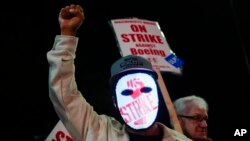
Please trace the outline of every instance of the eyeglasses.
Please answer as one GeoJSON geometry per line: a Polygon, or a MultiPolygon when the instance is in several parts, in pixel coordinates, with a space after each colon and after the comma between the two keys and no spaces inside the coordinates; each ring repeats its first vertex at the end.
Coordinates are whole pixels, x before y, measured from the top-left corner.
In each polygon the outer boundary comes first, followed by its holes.
{"type": "Polygon", "coordinates": [[[207,121],[208,119],[208,117],[206,116],[197,115],[193,116],[179,115],[178,116],[189,119],[193,120],[197,122],[202,122],[203,120],[207,121]]]}

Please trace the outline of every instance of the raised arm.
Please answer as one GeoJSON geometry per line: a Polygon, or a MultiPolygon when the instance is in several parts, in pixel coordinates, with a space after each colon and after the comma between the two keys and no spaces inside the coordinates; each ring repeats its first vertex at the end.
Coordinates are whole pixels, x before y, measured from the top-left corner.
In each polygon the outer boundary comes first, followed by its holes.
{"type": "Polygon", "coordinates": [[[68,131],[75,141],[81,141],[86,140],[89,136],[91,137],[93,135],[89,135],[93,129],[99,130],[100,125],[104,120],[95,112],[90,104],[86,102],[79,90],[78,92],[77,85],[75,79],[75,67],[74,63],[75,55],[76,50],[78,41],[78,37],[75,36],[79,27],[82,23],[84,19],[83,10],[79,5],[71,5],[65,7],[61,9],[59,16],[59,22],[61,31],[61,35],[57,35],[54,42],[53,47],[47,54],[47,58],[49,63],[49,96],[51,100],[55,110],[59,118],[65,126],[68,131]]]}

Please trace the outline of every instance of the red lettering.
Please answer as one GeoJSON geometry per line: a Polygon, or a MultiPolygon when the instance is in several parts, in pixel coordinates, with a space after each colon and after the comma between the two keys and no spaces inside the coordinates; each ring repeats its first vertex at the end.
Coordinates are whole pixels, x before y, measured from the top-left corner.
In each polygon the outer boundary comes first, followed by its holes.
{"type": "Polygon", "coordinates": [[[154,109],[150,108],[148,104],[149,104],[146,98],[147,97],[143,97],[141,101],[144,109],[144,114],[147,114],[153,110],[154,109]]]}
{"type": "Polygon", "coordinates": [[[125,42],[143,42],[152,43],[163,44],[163,42],[160,36],[156,35],[144,34],[121,34],[122,41],[125,42]]]}
{"type": "Polygon", "coordinates": [[[145,95],[124,106],[120,108],[120,112],[125,122],[127,123],[138,120],[139,119],[149,113],[157,109],[158,107],[158,105],[153,105],[153,100],[151,96],[148,96],[153,94],[146,94],[146,97],[145,95]]]}
{"type": "Polygon", "coordinates": [[[130,111],[130,113],[134,116],[132,117],[136,118],[134,113],[131,107],[133,105],[130,103],[125,106],[128,107],[130,111]]]}
{"type": "Polygon", "coordinates": [[[62,131],[57,131],[56,136],[55,134],[55,139],[52,139],[52,141],[63,141],[65,140],[64,137],[65,139],[66,137],[66,141],[73,141],[73,140],[70,136],[64,135],[66,134],[62,131]],[[61,139],[62,139],[63,140],[61,140],[61,139]]]}
{"type": "Polygon", "coordinates": [[[127,38],[127,34],[122,34],[121,36],[123,40],[123,42],[129,42],[130,41],[128,37],[127,38]]]}
{"type": "Polygon", "coordinates": [[[150,55],[156,55],[164,57],[166,56],[165,52],[163,50],[159,50],[150,48],[143,48],[145,49],[137,48],[139,49],[134,48],[130,48],[131,54],[134,55],[145,55],[143,54],[150,55]]]}
{"type": "Polygon", "coordinates": [[[130,48],[131,54],[133,55],[137,55],[137,52],[135,48],[130,48]]]}
{"type": "Polygon", "coordinates": [[[138,36],[138,41],[141,42],[145,42],[144,38],[142,34],[138,34],[137,38],[138,36]]]}
{"type": "Polygon", "coordinates": [[[126,123],[127,123],[131,122],[131,118],[129,114],[127,113],[126,112],[126,107],[124,106],[125,107],[121,107],[119,110],[121,115],[126,123]]]}
{"type": "Polygon", "coordinates": [[[130,26],[132,31],[135,32],[147,32],[145,25],[135,25],[133,24],[130,26]]]}
{"type": "Polygon", "coordinates": [[[155,110],[156,109],[159,107],[157,105],[153,105],[152,95],[147,95],[146,97],[148,102],[149,102],[151,109],[155,110]]]}
{"type": "Polygon", "coordinates": [[[141,117],[142,114],[143,116],[139,102],[137,100],[131,103],[133,104],[133,105],[138,117],[141,117]]]}
{"type": "Polygon", "coordinates": [[[136,47],[143,47],[154,48],[155,46],[155,44],[148,44],[142,43],[138,43],[137,42],[136,47]]]}
{"type": "Polygon", "coordinates": [[[66,141],[73,141],[73,139],[71,137],[67,136],[66,137],[66,141]]]}

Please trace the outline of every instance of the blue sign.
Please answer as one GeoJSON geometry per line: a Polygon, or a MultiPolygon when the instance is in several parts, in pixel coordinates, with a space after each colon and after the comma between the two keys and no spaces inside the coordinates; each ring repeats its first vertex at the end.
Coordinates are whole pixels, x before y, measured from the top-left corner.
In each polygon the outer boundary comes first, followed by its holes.
{"type": "Polygon", "coordinates": [[[181,59],[177,58],[177,56],[173,54],[171,54],[165,58],[165,60],[177,68],[181,67],[184,63],[181,59]]]}

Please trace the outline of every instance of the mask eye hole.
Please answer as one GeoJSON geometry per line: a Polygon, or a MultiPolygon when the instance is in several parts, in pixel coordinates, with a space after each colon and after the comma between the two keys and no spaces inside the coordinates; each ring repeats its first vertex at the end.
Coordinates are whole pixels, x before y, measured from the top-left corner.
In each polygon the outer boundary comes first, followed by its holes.
{"type": "Polygon", "coordinates": [[[122,95],[127,96],[132,95],[133,91],[134,90],[128,89],[124,90],[121,92],[122,95]]]}
{"type": "Polygon", "coordinates": [[[152,91],[152,88],[148,87],[143,87],[143,89],[142,87],[140,91],[143,93],[148,93],[152,91]]]}

